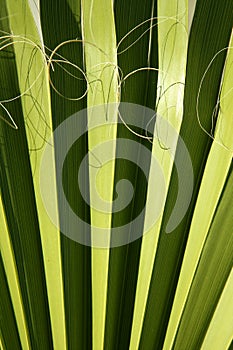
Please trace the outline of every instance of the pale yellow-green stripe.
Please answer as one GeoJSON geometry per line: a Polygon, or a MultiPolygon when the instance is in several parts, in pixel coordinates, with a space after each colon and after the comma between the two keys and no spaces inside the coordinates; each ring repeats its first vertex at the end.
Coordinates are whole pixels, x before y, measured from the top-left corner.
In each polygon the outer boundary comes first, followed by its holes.
{"type": "Polygon", "coordinates": [[[231,272],[226,283],[215,311],[209,326],[202,345],[200,350],[209,350],[209,349],[213,350],[228,349],[233,338],[233,269],[231,272]]]}
{"type": "Polygon", "coordinates": [[[25,319],[24,311],[22,301],[21,293],[19,285],[18,276],[16,267],[14,254],[8,232],[1,196],[0,197],[0,249],[6,274],[8,284],[9,288],[16,320],[18,328],[19,335],[21,343],[23,349],[30,350],[30,344],[27,327],[25,319]]]}
{"type": "MultiPolygon", "coordinates": [[[[20,0],[16,2],[9,1],[7,3],[10,27],[14,35],[14,44],[16,59],[20,90],[23,95],[22,100],[29,149],[39,148],[36,152],[30,152],[30,157],[39,221],[44,261],[50,313],[53,340],[55,349],[62,350],[66,349],[65,319],[64,314],[64,303],[60,248],[60,235],[58,229],[51,223],[43,204],[40,192],[39,178],[40,170],[40,163],[42,156],[45,143],[41,135],[47,140],[51,137],[52,124],[50,92],[47,67],[42,51],[38,48],[34,49],[37,45],[43,49],[43,43],[41,40],[41,29],[39,34],[38,28],[40,24],[37,16],[37,21],[36,25],[30,7],[27,1],[20,0]],[[49,125],[50,131],[45,126],[45,122],[49,125]],[[33,104],[35,101],[39,104],[35,107],[33,104]],[[29,39],[35,43],[34,48],[29,39]],[[23,40],[24,44],[18,43],[23,40]],[[35,129],[31,126],[34,125],[35,129]]],[[[54,163],[50,166],[55,168],[54,163]]]]}
{"type": "MultiPolygon", "coordinates": [[[[181,126],[183,111],[183,97],[185,77],[187,42],[188,9],[186,0],[164,1],[158,1],[158,14],[163,20],[158,19],[158,49],[159,57],[158,92],[166,92],[160,99],[158,95],[158,114],[168,121],[177,132],[177,136],[173,135],[168,135],[168,145],[172,145],[175,150],[177,142],[177,137],[181,126]],[[179,83],[171,87],[170,86],[178,81],[179,83]],[[170,17],[165,22],[164,17],[170,17]]],[[[130,350],[138,349],[146,305],[150,283],[160,230],[162,219],[161,214],[154,226],[143,236],[137,286],[130,345],[130,350]]],[[[170,153],[161,148],[157,139],[161,133],[166,133],[166,130],[160,130],[159,125],[154,134],[155,138],[153,143],[152,154],[157,160],[164,175],[166,186],[161,211],[163,212],[172,170],[173,160],[170,153]]],[[[147,222],[154,214],[154,209],[153,200],[151,197],[151,189],[154,185],[154,179],[150,175],[148,185],[147,203],[145,221],[145,228],[147,222]]]]}
{"type": "MultiPolygon", "coordinates": [[[[208,157],[197,200],[190,229],[189,236],[177,288],[164,345],[164,349],[171,349],[174,339],[191,285],[200,257],[206,237],[208,233],[214,214],[216,208],[224,186],[232,160],[233,142],[233,138],[232,134],[233,124],[232,112],[233,108],[233,92],[232,88],[233,74],[232,64],[233,60],[233,50],[231,49],[228,53],[227,63],[225,69],[222,89],[221,94],[220,110],[216,127],[215,137],[208,157]]],[[[231,45],[233,44],[231,38],[231,45]]]]}
{"type": "MultiPolygon", "coordinates": [[[[112,0],[82,0],[82,30],[84,41],[84,47],[86,71],[89,84],[89,89],[87,97],[87,106],[89,107],[117,101],[117,62],[116,43],[115,26],[112,0]]],[[[108,230],[110,239],[111,217],[111,204],[113,193],[114,170],[115,158],[115,143],[117,128],[116,124],[111,126],[111,122],[117,116],[114,114],[105,114],[103,106],[103,125],[96,129],[88,132],[88,143],[90,159],[89,173],[90,179],[91,224],[92,243],[96,241],[97,235],[95,227],[101,227],[108,230]],[[91,163],[96,164],[95,152],[93,150],[96,145],[103,143],[108,140],[114,140],[111,147],[111,154],[113,161],[101,167],[96,181],[91,163]],[[96,200],[94,192],[95,186],[104,200],[108,201],[109,204],[105,213],[98,211],[98,207],[96,208],[92,207],[96,200]]],[[[103,349],[105,323],[108,271],[109,253],[109,249],[92,247],[92,284],[93,330],[93,349],[98,350],[103,349]]],[[[88,121],[89,129],[95,125],[95,121],[96,113],[93,111],[88,113],[88,121]]],[[[109,244],[109,238],[106,243],[109,244]]]]}
{"type": "Polygon", "coordinates": [[[3,347],[3,341],[2,343],[1,333],[0,336],[0,348],[1,350],[5,350],[5,347],[3,347]]]}

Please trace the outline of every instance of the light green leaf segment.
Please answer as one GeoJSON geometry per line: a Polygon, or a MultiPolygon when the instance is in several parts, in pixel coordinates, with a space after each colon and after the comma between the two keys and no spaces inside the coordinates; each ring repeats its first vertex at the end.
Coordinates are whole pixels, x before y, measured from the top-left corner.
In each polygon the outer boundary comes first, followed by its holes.
{"type": "Polygon", "coordinates": [[[233,75],[233,52],[232,48],[233,42],[231,37],[231,41],[226,62],[220,98],[219,100],[220,108],[213,142],[206,165],[198,197],[190,229],[188,240],[176,293],[166,336],[164,349],[170,348],[175,336],[180,320],[194,276],[202,251],[211,224],[228,175],[232,160],[233,144],[232,130],[233,126],[232,110],[233,106],[233,91],[232,87],[233,75]]]}
{"type": "MultiPolygon", "coordinates": [[[[101,127],[94,128],[95,124],[95,118],[100,116],[95,114],[94,108],[88,111],[88,134],[90,190],[92,237],[92,296],[93,318],[93,349],[103,349],[105,323],[108,271],[109,249],[100,248],[96,248],[96,240],[101,240],[96,230],[96,226],[109,230],[109,241],[110,243],[111,221],[111,205],[113,194],[114,171],[115,165],[115,157],[117,125],[111,123],[116,121],[117,113],[110,114],[104,105],[102,114],[103,118],[101,127]],[[96,159],[101,163],[100,154],[93,149],[98,145],[110,140],[113,140],[111,148],[112,156],[113,161],[100,168],[99,175],[95,179],[95,170],[91,165],[96,163],[96,159]],[[96,199],[95,192],[96,187],[103,199],[108,203],[105,213],[99,211],[94,208],[96,199]]],[[[101,105],[113,102],[117,102],[118,96],[117,65],[116,39],[113,6],[113,2],[108,0],[82,0],[82,26],[85,63],[88,82],[89,82],[87,100],[87,107],[90,108],[96,105],[101,105]]]]}
{"type": "Polygon", "coordinates": [[[0,337],[0,348],[3,350],[5,350],[3,347],[1,336],[0,337]]]}
{"type": "MultiPolygon", "coordinates": [[[[30,345],[29,340],[22,302],[17,273],[16,272],[16,268],[15,263],[14,254],[9,236],[3,208],[2,200],[0,196],[0,233],[1,231],[0,238],[0,250],[6,274],[9,287],[16,320],[17,322],[20,339],[23,349],[28,350],[30,349],[30,345]]],[[[0,341],[0,349],[2,349],[1,346],[1,338],[0,341]]]]}
{"type": "MultiPolygon", "coordinates": [[[[59,231],[51,222],[45,210],[41,197],[39,179],[40,162],[45,144],[51,135],[52,125],[49,85],[49,77],[47,69],[47,62],[45,57],[39,21],[35,21],[28,2],[21,0],[14,1],[8,0],[7,5],[11,30],[12,30],[20,90],[22,95],[21,99],[22,101],[29,149],[31,150],[30,157],[39,221],[44,261],[52,329],[54,348],[64,350],[66,346],[63,299],[60,247],[60,235],[59,231]]],[[[54,164],[49,165],[55,170],[54,164]]],[[[39,8],[38,3],[34,10],[39,8]]]]}
{"type": "Polygon", "coordinates": [[[210,324],[203,343],[201,349],[202,350],[206,350],[211,349],[215,350],[222,349],[228,349],[232,340],[233,330],[233,298],[232,294],[233,288],[233,270],[232,270],[226,283],[218,304],[210,324]],[[231,322],[228,321],[231,320],[231,322]]]}
{"type": "MultiPolygon", "coordinates": [[[[163,173],[166,184],[166,188],[161,209],[161,213],[155,225],[143,236],[141,252],[135,303],[130,348],[132,350],[137,348],[139,344],[141,332],[154,261],[162,220],[162,214],[167,194],[173,163],[173,159],[170,152],[164,148],[171,148],[175,151],[182,120],[184,86],[188,37],[187,33],[188,23],[188,1],[184,0],[174,0],[172,1],[158,1],[158,53],[159,51],[158,95],[156,109],[157,113],[173,127],[176,132],[176,136],[167,134],[165,123],[163,127],[155,127],[152,154],[157,160],[163,173]],[[166,144],[162,143],[162,148],[159,139],[166,140],[166,144]]],[[[155,186],[154,178],[150,175],[148,186],[147,203],[145,221],[145,226],[150,217],[154,214],[155,203],[156,199],[151,198],[151,193],[150,188],[155,186]]]]}

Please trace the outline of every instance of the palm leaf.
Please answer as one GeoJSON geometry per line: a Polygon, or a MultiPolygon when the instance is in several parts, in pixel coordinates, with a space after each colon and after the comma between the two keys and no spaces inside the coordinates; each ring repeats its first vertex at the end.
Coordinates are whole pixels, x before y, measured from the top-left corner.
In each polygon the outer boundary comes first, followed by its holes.
{"type": "MultiPolygon", "coordinates": [[[[44,347],[50,347],[52,343],[51,329],[43,261],[40,232],[38,223],[36,205],[31,166],[30,165],[29,150],[26,135],[21,99],[16,99],[7,104],[7,109],[18,128],[17,130],[11,127],[5,122],[1,122],[1,193],[3,205],[5,211],[8,230],[14,251],[16,265],[28,329],[31,344],[33,348],[44,347]]],[[[6,48],[6,51],[1,49],[1,80],[2,84],[1,95],[1,101],[10,99],[20,95],[18,76],[16,68],[16,57],[11,45],[6,48]]],[[[3,3],[1,15],[5,20],[1,21],[1,29],[4,34],[10,33],[6,3],[3,3]]],[[[7,120],[8,115],[4,115],[3,119],[7,120]]],[[[9,41],[12,40],[10,36],[9,41]]]]}
{"type": "Polygon", "coordinates": [[[232,267],[233,261],[232,208],[232,81],[232,43],[233,1],[215,2],[209,0],[135,1],[107,0],[34,0],[3,0],[0,10],[0,195],[0,279],[1,287],[0,310],[0,349],[190,349],[232,349],[232,267]]]}

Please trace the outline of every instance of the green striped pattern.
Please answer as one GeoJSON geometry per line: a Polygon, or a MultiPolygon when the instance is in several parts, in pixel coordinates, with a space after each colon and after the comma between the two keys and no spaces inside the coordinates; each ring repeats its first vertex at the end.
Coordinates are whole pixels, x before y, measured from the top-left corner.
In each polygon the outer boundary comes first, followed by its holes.
{"type": "MultiPolygon", "coordinates": [[[[232,270],[233,260],[233,221],[232,208],[233,164],[233,113],[233,0],[218,1],[204,0],[148,0],[144,1],[102,0],[2,0],[0,8],[0,298],[0,350],[7,350],[77,350],[90,349],[171,350],[226,350],[231,349],[233,336],[232,270]],[[65,133],[66,140],[53,139],[53,131],[72,115],[87,108],[82,115],[82,124],[87,130],[72,146],[67,154],[62,171],[62,187],[72,210],[80,219],[75,227],[76,235],[85,234],[90,246],[68,238],[58,225],[54,225],[43,201],[40,185],[40,166],[46,147],[50,148],[52,157],[47,170],[54,187],[53,210],[60,223],[69,215],[56,187],[59,171],[57,166],[70,132],[65,133]],[[106,109],[106,103],[128,102],[153,109],[156,115],[150,120],[151,134],[138,126],[124,124],[116,109],[106,109]],[[134,189],[130,204],[118,211],[114,210],[118,186],[124,178],[130,181],[134,189]],[[165,190],[162,198],[154,198],[157,177],[152,172],[151,157],[155,158],[164,178],[165,190]],[[124,150],[133,161],[144,162],[143,148],[152,154],[144,172],[134,162],[122,158],[122,138],[136,147],[124,150]],[[111,233],[125,226],[125,236],[131,243],[114,247],[111,233]],[[78,185],[78,171],[86,154],[88,161],[85,166],[85,199],[78,185]],[[176,226],[170,230],[175,206],[181,192],[183,214],[176,226]],[[137,229],[141,237],[133,241],[134,227],[129,225],[145,208],[143,219],[137,229]],[[148,231],[147,225],[155,214],[156,200],[162,202],[158,219],[148,231]],[[105,213],[95,206],[99,196],[107,202],[105,213]],[[188,173],[189,160],[183,157],[183,141],[186,146],[192,166],[192,174],[188,173]],[[169,135],[169,128],[161,127],[159,115],[174,129],[174,135],[169,135]],[[98,228],[104,228],[107,238],[101,247],[100,241],[98,228]],[[104,117],[100,126],[96,127],[100,110],[104,117]],[[112,160],[102,165],[102,159],[110,154],[112,160]],[[103,144],[107,145],[99,154],[96,147],[103,144]],[[190,202],[186,206],[185,199],[191,193],[190,202]],[[182,180],[177,165],[182,169],[184,176],[182,180]],[[175,164],[171,154],[171,149],[175,155],[175,164]]],[[[128,196],[126,191],[118,195],[128,196]]],[[[142,124],[146,117],[141,114],[142,124]]]]}

